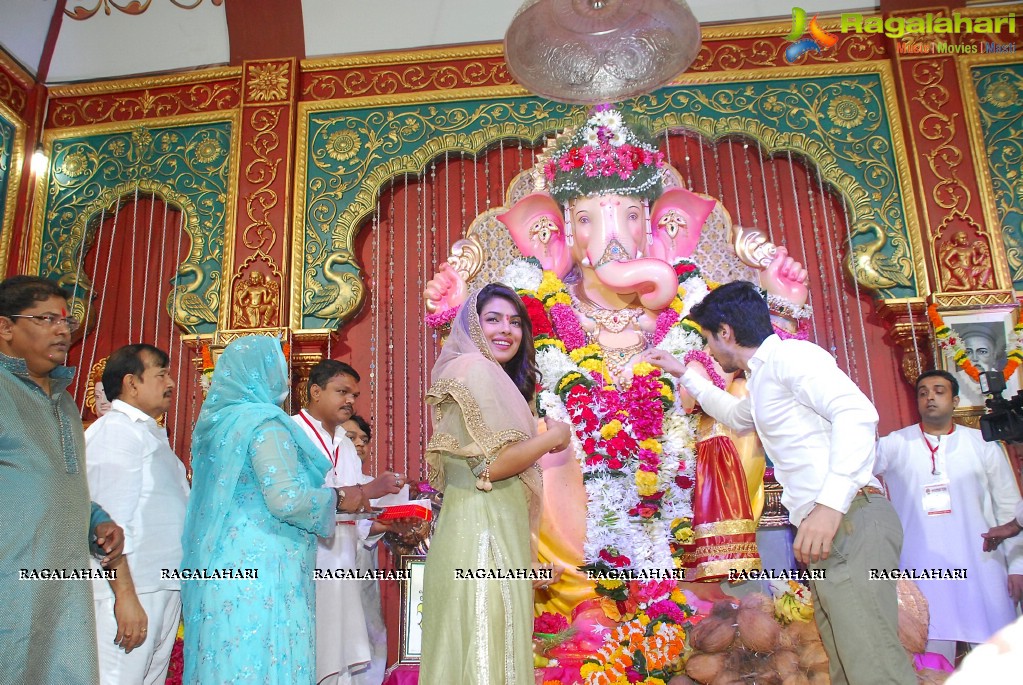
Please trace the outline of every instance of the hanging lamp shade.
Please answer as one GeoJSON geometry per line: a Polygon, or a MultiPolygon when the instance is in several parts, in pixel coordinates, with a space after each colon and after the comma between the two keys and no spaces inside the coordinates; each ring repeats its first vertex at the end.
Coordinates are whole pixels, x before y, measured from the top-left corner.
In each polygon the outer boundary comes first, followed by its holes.
{"type": "Polygon", "coordinates": [[[504,39],[505,54],[511,74],[524,87],[544,97],[567,103],[594,104],[616,101],[649,92],[669,82],[688,67],[697,56],[701,42],[699,24],[684,0],[526,0],[513,19],[504,39]]]}

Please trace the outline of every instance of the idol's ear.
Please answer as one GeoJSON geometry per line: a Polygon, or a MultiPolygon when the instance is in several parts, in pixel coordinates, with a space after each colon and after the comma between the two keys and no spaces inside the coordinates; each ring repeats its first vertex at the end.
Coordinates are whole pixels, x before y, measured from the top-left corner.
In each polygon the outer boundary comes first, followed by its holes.
{"type": "Polygon", "coordinates": [[[524,197],[509,210],[497,217],[507,228],[518,249],[524,256],[537,258],[545,270],[553,271],[560,278],[566,276],[572,266],[572,257],[567,245],[563,214],[560,206],[549,194],[537,192],[524,197]]]}
{"type": "Polygon", "coordinates": [[[652,242],[647,251],[650,256],[672,263],[678,258],[691,256],[697,246],[704,224],[716,205],[716,200],[704,197],[683,188],[673,188],[664,192],[651,209],[651,228],[652,242]]]}

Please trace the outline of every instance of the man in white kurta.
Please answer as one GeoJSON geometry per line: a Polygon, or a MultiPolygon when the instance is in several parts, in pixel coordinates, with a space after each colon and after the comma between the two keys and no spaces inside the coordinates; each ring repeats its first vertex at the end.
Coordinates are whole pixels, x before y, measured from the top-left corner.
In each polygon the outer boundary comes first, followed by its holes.
{"type": "MultiPolygon", "coordinates": [[[[115,595],[106,581],[93,580],[101,684],[152,685],[164,683],[180,619],[180,581],[163,571],[177,571],[182,559],[181,539],[189,491],[185,467],[169,445],[166,432],[154,419],[167,411],[174,385],[170,377],[166,353],[146,345],[129,345],[114,352],[108,360],[103,378],[108,393],[114,398],[108,411],[85,431],[87,474],[91,495],[124,526],[126,555],[138,599],[148,617],[148,635],[143,643],[127,654],[113,642],[119,626],[115,612],[115,595]]],[[[93,568],[99,568],[97,560],[92,559],[93,568]]]]}
{"type": "Polygon", "coordinates": [[[1023,540],[1014,539],[992,552],[982,552],[981,535],[1000,521],[1011,519],[1021,498],[1010,464],[1000,444],[984,442],[979,430],[952,424],[952,414],[959,401],[956,379],[945,371],[923,373],[917,381],[917,400],[922,422],[899,430],[879,440],[874,471],[884,479],[891,500],[904,527],[905,535],[900,564],[903,570],[914,569],[918,572],[937,570],[951,578],[920,578],[915,580],[929,602],[930,622],[928,650],[941,653],[954,662],[956,641],[980,643],[1016,618],[1014,593],[1023,589],[1023,540]],[[956,570],[961,568],[966,578],[956,578],[956,570]]]}
{"type": "MultiPolygon", "coordinates": [[[[316,682],[320,685],[350,685],[355,675],[366,669],[372,656],[361,596],[362,582],[356,577],[337,579],[337,575],[357,571],[356,549],[371,537],[372,522],[368,520],[339,520],[331,537],[318,539],[316,568],[320,575],[316,580],[316,682]]],[[[354,413],[354,403],[358,395],[358,375],[349,365],[333,360],[323,360],[311,369],[307,396],[308,406],[292,417],[332,463],[324,483],[329,487],[355,489],[366,502],[387,493],[397,492],[404,483],[404,476],[390,473],[364,483],[361,461],[342,424],[354,413]]]]}

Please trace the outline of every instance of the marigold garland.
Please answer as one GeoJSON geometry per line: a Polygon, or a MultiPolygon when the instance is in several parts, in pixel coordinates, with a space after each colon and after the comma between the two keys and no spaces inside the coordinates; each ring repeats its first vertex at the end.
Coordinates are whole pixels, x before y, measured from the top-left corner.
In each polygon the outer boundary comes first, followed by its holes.
{"type": "MultiPolygon", "coordinates": [[[[927,309],[927,313],[940,347],[951,352],[955,363],[975,382],[979,381],[980,372],[969,358],[961,337],[955,330],[946,324],[938,311],[936,304],[931,303],[927,309]]],[[[1004,379],[1008,381],[1016,372],[1023,361],[1023,320],[1013,327],[1013,340],[1009,341],[1006,365],[1002,371],[1004,379]]]]}

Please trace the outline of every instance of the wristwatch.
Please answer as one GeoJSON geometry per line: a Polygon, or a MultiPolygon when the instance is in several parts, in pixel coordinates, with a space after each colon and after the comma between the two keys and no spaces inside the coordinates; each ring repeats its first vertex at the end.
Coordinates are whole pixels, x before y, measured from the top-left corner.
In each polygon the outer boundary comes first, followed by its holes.
{"type": "Polygon", "coordinates": [[[343,488],[337,487],[339,488],[335,488],[337,495],[337,500],[336,509],[338,512],[342,512],[342,505],[346,498],[346,492],[343,488]]]}

